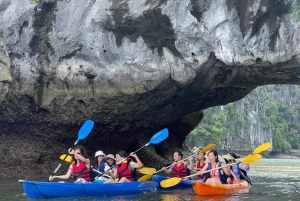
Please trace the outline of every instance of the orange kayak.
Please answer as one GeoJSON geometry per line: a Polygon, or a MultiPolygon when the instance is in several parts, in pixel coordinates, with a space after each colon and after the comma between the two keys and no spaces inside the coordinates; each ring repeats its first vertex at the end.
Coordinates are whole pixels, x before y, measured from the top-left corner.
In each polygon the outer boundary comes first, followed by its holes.
{"type": "Polygon", "coordinates": [[[251,186],[250,185],[247,181],[241,181],[240,183],[234,184],[207,184],[199,182],[193,182],[192,186],[195,193],[195,194],[202,195],[218,195],[233,194],[243,192],[249,192],[251,186]]]}

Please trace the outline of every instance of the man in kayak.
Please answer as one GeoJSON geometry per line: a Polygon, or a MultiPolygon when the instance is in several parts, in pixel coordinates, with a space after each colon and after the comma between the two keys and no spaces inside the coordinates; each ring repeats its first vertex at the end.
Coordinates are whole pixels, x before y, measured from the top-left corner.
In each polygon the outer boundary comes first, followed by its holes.
{"type": "Polygon", "coordinates": [[[49,177],[49,181],[51,181],[56,178],[61,179],[67,179],[71,176],[72,176],[75,183],[84,183],[91,182],[90,171],[90,160],[88,159],[88,155],[86,150],[84,146],[80,145],[76,145],[73,149],[69,149],[68,152],[71,155],[73,155],[73,160],[74,162],[70,165],[69,169],[65,175],[56,176],[51,176],[49,177]]]}
{"type": "Polygon", "coordinates": [[[210,171],[205,174],[205,183],[210,184],[227,184],[227,176],[230,176],[231,174],[229,170],[228,171],[227,166],[218,160],[218,155],[217,151],[213,150],[212,150],[208,153],[208,157],[209,163],[204,166],[202,170],[197,172],[196,174],[199,175],[203,175],[204,170],[205,171],[210,171]]]}
{"type": "MultiPolygon", "coordinates": [[[[245,172],[250,170],[249,164],[244,164],[238,163],[238,164],[230,166],[229,170],[231,173],[231,175],[227,180],[229,184],[238,183],[239,183],[242,178],[250,183],[251,183],[250,179],[247,176],[247,172],[245,172]]],[[[231,153],[230,153],[226,155],[221,156],[224,158],[228,160],[228,164],[232,164],[236,163],[236,159],[240,157],[235,155],[237,154],[231,153]]]]}
{"type": "Polygon", "coordinates": [[[142,168],[144,166],[143,165],[140,160],[136,154],[132,152],[130,155],[130,157],[126,158],[128,155],[124,150],[120,151],[116,154],[116,161],[118,165],[117,166],[116,171],[111,175],[113,179],[112,179],[108,179],[105,183],[114,183],[115,181],[114,179],[117,178],[119,183],[135,181],[137,180],[136,173],[136,169],[142,168]],[[132,161],[135,160],[136,162],[132,161]]]}
{"type": "Polygon", "coordinates": [[[189,172],[194,170],[193,164],[193,160],[192,156],[188,157],[188,161],[183,161],[182,159],[183,155],[181,151],[175,151],[173,157],[174,161],[174,165],[172,166],[168,169],[165,167],[162,168],[162,170],[166,173],[173,173],[173,176],[176,177],[183,178],[191,174],[189,172]]]}

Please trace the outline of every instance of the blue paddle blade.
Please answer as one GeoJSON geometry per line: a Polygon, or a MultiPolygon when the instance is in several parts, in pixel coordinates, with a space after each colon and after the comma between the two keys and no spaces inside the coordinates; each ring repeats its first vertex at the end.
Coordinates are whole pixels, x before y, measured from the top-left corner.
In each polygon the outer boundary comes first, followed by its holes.
{"type": "Polygon", "coordinates": [[[153,136],[148,144],[156,144],[166,139],[167,138],[169,133],[167,128],[166,128],[162,130],[157,133],[153,136]]]}
{"type": "Polygon", "coordinates": [[[94,122],[91,120],[87,120],[82,126],[78,133],[78,139],[76,140],[76,144],[77,143],[81,140],[87,137],[91,131],[94,125],[94,122]]]}

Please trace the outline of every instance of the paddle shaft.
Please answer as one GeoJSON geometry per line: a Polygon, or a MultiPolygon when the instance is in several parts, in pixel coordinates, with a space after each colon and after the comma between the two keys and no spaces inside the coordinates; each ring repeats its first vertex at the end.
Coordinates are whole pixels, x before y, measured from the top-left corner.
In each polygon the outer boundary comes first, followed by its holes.
{"type": "Polygon", "coordinates": [[[97,170],[93,169],[93,171],[97,172],[97,173],[102,175],[105,174],[107,177],[112,178],[111,176],[104,173],[97,170]]]}
{"type": "MultiPolygon", "coordinates": [[[[60,168],[63,163],[69,154],[70,153],[67,153],[56,169],[54,171],[52,174],[52,176],[54,176],[60,168]]],[[[76,146],[78,142],[77,140],[71,148],[70,151],[73,149],[74,149],[75,145],[76,146]]]]}
{"type": "MultiPolygon", "coordinates": [[[[220,166],[222,167],[215,168],[202,172],[202,174],[210,172],[214,170],[218,170],[219,169],[224,168],[227,166],[220,166]]],[[[192,174],[194,175],[190,175],[183,178],[188,178],[196,176],[199,176],[196,174],[192,174]]],[[[231,164],[228,164],[227,168],[229,166],[232,166],[237,164],[239,163],[235,163],[231,164]]]]}
{"type": "MultiPolygon", "coordinates": [[[[186,160],[190,157],[192,157],[196,155],[198,155],[198,153],[194,154],[190,156],[189,156],[186,158],[179,161],[174,164],[172,164],[166,167],[167,168],[169,168],[173,166],[186,160]]],[[[154,174],[158,173],[164,170],[161,170],[163,169],[159,170],[153,173],[154,174]]]]}
{"type": "MultiPolygon", "coordinates": [[[[131,156],[129,155],[123,159],[108,169],[111,170],[113,169],[111,168],[114,168],[118,165],[120,164],[125,160],[131,156]]],[[[149,145],[149,143],[146,144],[134,152],[132,153],[135,154],[139,151],[145,147],[149,145]]]]}

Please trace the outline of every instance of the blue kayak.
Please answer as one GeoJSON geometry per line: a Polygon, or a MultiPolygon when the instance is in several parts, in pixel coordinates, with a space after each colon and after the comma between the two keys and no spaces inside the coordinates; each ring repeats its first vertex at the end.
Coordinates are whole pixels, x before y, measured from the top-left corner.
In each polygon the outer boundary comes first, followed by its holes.
{"type": "Polygon", "coordinates": [[[111,195],[128,194],[132,194],[143,193],[149,191],[155,191],[159,187],[158,183],[152,181],[138,182],[114,183],[110,183],[106,184],[102,183],[90,183],[82,184],[78,183],[60,182],[47,182],[24,180],[19,180],[20,183],[22,183],[24,190],[27,196],[31,198],[54,198],[63,197],[86,196],[96,196],[111,195]]]}
{"type": "MultiPolygon", "coordinates": [[[[179,184],[172,186],[174,187],[167,188],[163,188],[165,189],[171,189],[188,188],[192,188],[192,183],[196,181],[198,181],[202,182],[204,181],[200,179],[198,180],[183,180],[179,182],[181,183],[177,183],[179,184]]],[[[152,177],[152,181],[156,182],[158,183],[160,188],[162,188],[160,185],[160,182],[164,180],[169,179],[170,177],[159,175],[153,175],[152,177]]]]}

